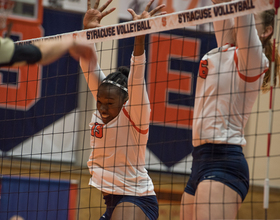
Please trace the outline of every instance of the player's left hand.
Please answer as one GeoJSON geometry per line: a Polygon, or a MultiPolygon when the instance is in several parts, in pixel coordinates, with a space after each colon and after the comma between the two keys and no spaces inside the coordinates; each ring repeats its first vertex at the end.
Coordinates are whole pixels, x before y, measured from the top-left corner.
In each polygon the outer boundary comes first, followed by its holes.
{"type": "Polygon", "coordinates": [[[83,20],[84,29],[94,28],[99,27],[101,27],[100,23],[103,17],[107,16],[109,14],[115,10],[117,8],[112,8],[108,10],[104,11],[112,1],[113,0],[108,0],[105,4],[98,9],[100,1],[101,0],[96,0],[96,1],[93,8],[87,7],[89,8],[86,13],[83,20]]]}
{"type": "Polygon", "coordinates": [[[134,21],[137,20],[153,17],[154,16],[166,14],[166,12],[165,11],[161,12],[160,12],[163,7],[164,9],[165,5],[166,4],[162,4],[158,6],[154,9],[149,12],[150,7],[151,5],[154,1],[155,0],[150,0],[150,1],[147,5],[145,9],[142,13],[143,14],[137,15],[134,10],[129,8],[130,9],[127,9],[130,14],[131,14],[134,21]]]}

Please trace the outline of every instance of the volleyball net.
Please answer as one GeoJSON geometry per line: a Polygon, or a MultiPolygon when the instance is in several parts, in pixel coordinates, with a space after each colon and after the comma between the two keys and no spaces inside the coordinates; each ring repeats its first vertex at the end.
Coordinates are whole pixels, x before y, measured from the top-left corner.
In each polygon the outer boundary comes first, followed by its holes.
{"type": "MultiPolygon", "coordinates": [[[[78,63],[67,54],[59,60],[47,66],[32,65],[18,68],[1,68],[0,81],[0,115],[1,127],[0,144],[1,148],[0,171],[2,175],[0,210],[0,219],[9,219],[13,216],[20,216],[26,219],[98,219],[106,211],[101,192],[88,184],[90,176],[87,166],[87,162],[92,150],[90,146],[91,131],[89,125],[93,113],[97,110],[96,103],[88,87],[78,63]]],[[[93,29],[84,30],[16,42],[20,44],[28,44],[37,41],[63,41],[71,39],[91,45],[95,43],[100,67],[106,75],[117,70],[118,66],[129,66],[134,44],[134,37],[146,34],[146,64],[145,71],[146,87],[150,102],[151,112],[148,143],[146,150],[146,167],[152,180],[159,203],[159,219],[179,219],[181,197],[190,174],[192,162],[192,125],[194,113],[195,93],[200,61],[205,54],[217,46],[212,22],[219,21],[253,13],[257,13],[274,8],[274,2],[265,0],[247,0],[243,1],[235,1],[202,7],[137,21],[125,22],[93,29]]],[[[243,150],[249,166],[250,174],[250,187],[249,192],[238,214],[237,219],[267,219],[280,218],[277,208],[280,203],[280,175],[278,170],[280,155],[278,144],[280,139],[280,128],[277,122],[280,118],[279,88],[272,86],[269,93],[259,95],[252,110],[251,115],[244,132],[247,143],[243,150]],[[265,188],[265,198],[263,194],[264,185],[271,186],[265,188]]],[[[275,21],[274,36],[275,47],[279,45],[279,18],[277,14],[275,21]]],[[[127,134],[123,134],[123,138],[127,140],[127,134]]]]}

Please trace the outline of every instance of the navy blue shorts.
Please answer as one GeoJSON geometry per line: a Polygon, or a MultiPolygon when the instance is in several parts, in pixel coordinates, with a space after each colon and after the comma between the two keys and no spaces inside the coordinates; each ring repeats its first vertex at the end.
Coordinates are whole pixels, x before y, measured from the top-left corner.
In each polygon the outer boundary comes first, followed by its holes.
{"type": "Polygon", "coordinates": [[[194,148],[192,154],[193,158],[192,167],[192,171],[186,187],[184,191],[189,194],[194,195],[196,191],[198,184],[204,180],[213,180],[221,182],[229,187],[238,193],[241,197],[243,202],[248,192],[249,186],[249,171],[247,162],[242,151],[242,147],[238,145],[222,144],[205,144],[194,148]]]}
{"type": "Polygon", "coordinates": [[[156,196],[132,196],[116,195],[110,194],[103,197],[105,201],[106,207],[107,205],[106,211],[103,215],[99,220],[110,220],[112,214],[116,206],[121,203],[126,202],[132,203],[139,207],[145,214],[150,220],[156,220],[158,217],[158,204],[156,196]]]}

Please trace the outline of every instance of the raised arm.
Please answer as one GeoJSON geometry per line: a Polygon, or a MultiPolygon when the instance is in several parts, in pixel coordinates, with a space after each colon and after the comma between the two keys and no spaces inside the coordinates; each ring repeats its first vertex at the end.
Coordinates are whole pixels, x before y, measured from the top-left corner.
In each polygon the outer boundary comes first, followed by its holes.
{"type": "MultiPolygon", "coordinates": [[[[150,111],[150,105],[148,95],[146,89],[144,74],[145,76],[145,65],[146,61],[144,49],[145,49],[145,36],[139,36],[135,37],[133,54],[131,58],[131,62],[130,71],[128,79],[128,91],[129,99],[126,107],[132,119],[137,126],[142,129],[147,129],[149,125],[150,111]]],[[[150,7],[154,0],[151,0],[147,5],[145,9],[141,15],[137,15],[132,9],[128,9],[129,13],[131,14],[134,20],[138,20],[148,18],[154,15],[162,9],[166,5],[161,5],[149,12],[150,7]]],[[[160,14],[165,14],[165,12],[161,12],[160,14]]]]}
{"type": "MultiPolygon", "coordinates": [[[[213,22],[214,32],[215,30],[215,35],[218,47],[220,47],[226,44],[231,44],[235,45],[234,32],[234,19],[232,18],[230,19],[229,19],[218,21],[213,22]]],[[[212,0],[213,4],[217,4],[219,3],[231,1],[229,0],[212,0]]]]}
{"type": "Polygon", "coordinates": [[[144,77],[145,73],[145,65],[146,61],[145,52],[144,52],[139,56],[133,56],[132,54],[131,60],[130,71],[128,79],[128,92],[129,98],[127,103],[126,108],[131,118],[137,126],[142,129],[147,129],[149,125],[150,111],[150,105],[148,95],[146,90],[145,79],[144,77]]]}
{"type": "Polygon", "coordinates": [[[267,67],[267,60],[263,52],[262,44],[259,38],[255,25],[255,21],[254,16],[251,14],[235,18],[236,39],[238,48],[237,54],[238,58],[238,62],[239,70],[242,74],[249,77],[256,76],[262,74],[267,67]]]}
{"type": "MultiPolygon", "coordinates": [[[[97,92],[99,85],[101,82],[105,77],[105,75],[101,69],[98,63],[96,65],[91,61],[82,58],[81,60],[80,58],[80,64],[89,88],[95,99],[97,100],[96,95],[97,97],[97,92]]],[[[107,7],[112,1],[113,0],[109,0],[103,5],[98,9],[100,0],[96,0],[96,1],[93,8],[89,9],[86,13],[83,21],[84,29],[94,28],[101,27],[100,23],[103,17],[107,16],[109,14],[115,10],[115,8],[112,8],[108,10],[104,11],[107,7]]],[[[91,45],[94,49],[95,52],[96,50],[95,45],[91,45]]]]}
{"type": "MultiPolygon", "coordinates": [[[[214,22],[214,27],[218,46],[221,46],[227,43],[233,44],[238,47],[236,54],[236,62],[239,73],[246,77],[250,77],[259,76],[267,67],[267,60],[262,52],[262,44],[259,38],[255,25],[255,21],[254,17],[251,13],[250,15],[241,16],[236,18],[222,21],[214,22]],[[234,24],[234,30],[232,27],[234,24]]],[[[232,0],[211,0],[215,4],[219,3],[228,2],[232,0]]],[[[250,81],[258,79],[256,78],[248,78],[245,80],[250,81]]]]}
{"type": "MultiPolygon", "coordinates": [[[[80,65],[87,83],[90,90],[96,101],[97,99],[97,93],[99,85],[104,78],[105,78],[105,74],[103,72],[100,68],[99,64],[93,60],[88,60],[81,58],[80,61],[80,65]]],[[[94,49],[94,54],[95,52],[95,47],[93,44],[92,46],[94,49]]]]}
{"type": "Polygon", "coordinates": [[[72,57],[76,59],[82,58],[85,60],[92,60],[96,62],[96,56],[94,52],[90,46],[70,40],[64,41],[59,40],[45,41],[38,41],[33,44],[23,45],[15,45],[11,39],[7,38],[0,38],[0,47],[1,53],[0,62],[0,66],[17,66],[29,64],[36,64],[34,63],[45,65],[49,64],[55,61],[65,54],[65,53],[69,52],[72,57]]]}

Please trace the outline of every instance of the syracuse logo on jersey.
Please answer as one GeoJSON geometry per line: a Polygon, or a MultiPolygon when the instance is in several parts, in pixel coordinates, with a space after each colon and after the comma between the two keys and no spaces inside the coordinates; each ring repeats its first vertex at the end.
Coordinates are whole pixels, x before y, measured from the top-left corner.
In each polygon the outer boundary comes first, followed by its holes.
{"type": "Polygon", "coordinates": [[[204,79],[206,79],[206,78],[208,74],[208,60],[202,60],[200,61],[199,72],[199,76],[204,79]]]}
{"type": "Polygon", "coordinates": [[[99,138],[102,138],[103,136],[103,126],[105,125],[101,124],[98,124],[100,123],[95,122],[91,129],[91,136],[99,138]]]}

